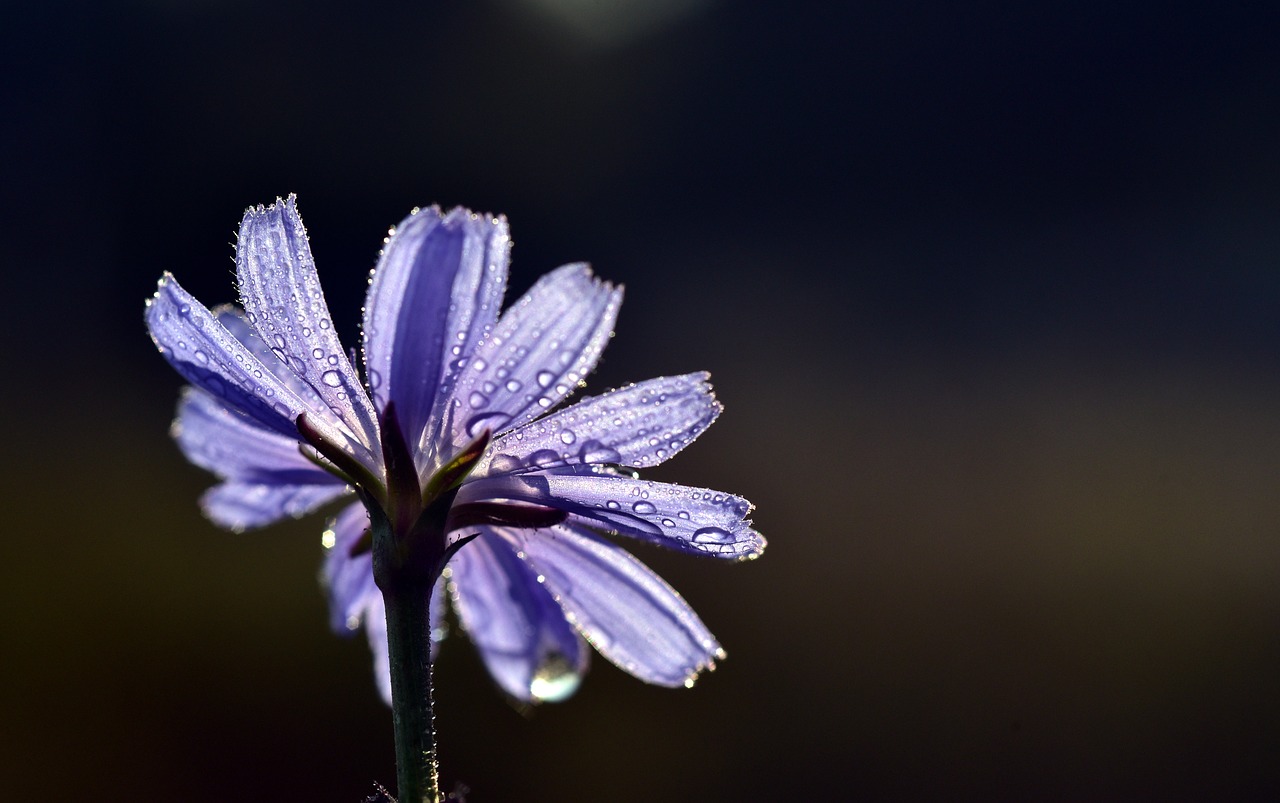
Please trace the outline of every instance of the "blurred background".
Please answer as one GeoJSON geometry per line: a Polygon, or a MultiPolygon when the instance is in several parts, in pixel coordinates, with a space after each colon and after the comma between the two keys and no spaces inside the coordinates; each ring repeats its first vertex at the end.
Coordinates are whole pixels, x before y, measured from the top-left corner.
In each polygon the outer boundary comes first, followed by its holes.
{"type": "Polygon", "coordinates": [[[629,289],[616,334],[591,389],[708,368],[727,412],[696,446],[649,475],[746,495],[771,546],[761,561],[728,566],[635,549],[693,603],[730,655],[692,691],[646,687],[599,659],[575,699],[522,713],[496,693],[465,638],[448,640],[436,671],[444,784],[470,786],[469,802],[972,799],[1263,799],[1280,795],[1280,55],[1277,20],[1256,4],[866,2],[774,5],[710,0],[496,0],[384,3],[127,0],[6,5],[0,33],[0,262],[5,334],[4,538],[0,538],[0,795],[9,800],[357,802],[394,776],[389,712],[376,697],[364,640],[332,637],[317,577],[323,516],[242,535],[215,530],[195,506],[210,477],[185,462],[166,434],[181,384],[144,334],[142,304],[165,269],[208,304],[234,300],[231,245],[243,208],[296,191],[339,331],[353,344],[366,277],[387,228],[417,204],[461,205],[508,214],[515,239],[511,298],[552,267],[580,259],[629,289]]]}

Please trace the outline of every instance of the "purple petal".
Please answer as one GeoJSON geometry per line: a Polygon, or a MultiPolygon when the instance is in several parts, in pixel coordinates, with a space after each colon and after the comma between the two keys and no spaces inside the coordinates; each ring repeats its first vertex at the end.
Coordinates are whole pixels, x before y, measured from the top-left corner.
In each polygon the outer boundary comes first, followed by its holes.
{"type": "Polygon", "coordinates": [[[229,410],[207,393],[195,388],[185,388],[171,432],[186,457],[193,463],[214,473],[220,477],[250,483],[289,485],[318,485],[344,487],[342,481],[319,468],[301,455],[297,439],[283,436],[265,429],[248,419],[229,410]]]}
{"type": "Polygon", "coordinates": [[[546,471],[502,477],[489,477],[464,484],[457,498],[457,504],[510,500],[550,506],[568,513],[570,522],[597,532],[634,537],[656,545],[692,553],[728,559],[750,559],[760,556],[767,541],[750,527],[751,504],[743,498],[713,490],[647,481],[619,474],[602,467],[578,467],[574,469],[546,471]]]}
{"type": "Polygon", "coordinates": [[[690,685],[701,670],[712,667],[724,654],[715,639],[684,600],[669,585],[628,553],[592,534],[561,527],[535,531],[504,530],[504,536],[523,553],[529,565],[545,578],[545,587],[552,592],[569,619],[601,654],[640,680],[666,686],[690,685]]]}
{"type": "Polygon", "coordinates": [[[588,653],[562,611],[528,566],[519,559],[506,541],[488,530],[459,550],[450,562],[454,592],[454,602],[461,622],[497,683],[510,695],[528,702],[559,701],[572,694],[587,666],[588,653]]]}
{"type": "Polygon", "coordinates": [[[458,208],[442,218],[438,209],[433,208],[408,216],[396,229],[388,241],[372,279],[366,302],[364,324],[365,354],[370,384],[380,410],[392,399],[411,445],[417,445],[430,420],[440,386],[450,384],[457,365],[496,321],[505,285],[510,244],[506,219],[479,216],[458,208]]]}
{"type": "Polygon", "coordinates": [[[498,434],[515,428],[537,417],[566,397],[595,365],[611,333],[623,292],[593,278],[586,265],[567,265],[542,277],[525,295],[503,314],[490,336],[481,342],[462,372],[453,391],[449,425],[455,446],[471,440],[486,428],[498,434]]]}
{"type": "Polygon", "coordinates": [[[236,251],[237,276],[246,318],[268,347],[299,376],[304,379],[361,440],[367,447],[377,443],[377,430],[372,405],[337,336],[316,273],[306,234],[292,195],[287,200],[247,210],[241,224],[236,251]]]}
{"type": "Polygon", "coordinates": [[[156,294],[146,305],[146,322],[151,335],[161,353],[184,378],[212,395],[228,408],[247,416],[273,432],[297,439],[296,418],[305,412],[313,416],[324,435],[339,444],[350,439],[327,410],[317,411],[272,373],[203,306],[187,293],[170,274],[166,273],[159,282],[156,294]]]}
{"type": "Polygon", "coordinates": [[[202,496],[201,505],[206,515],[218,525],[236,531],[264,526],[288,517],[300,517],[347,493],[346,485],[294,485],[258,484],[230,481],[213,487],[202,496]]]}
{"type": "Polygon", "coordinates": [[[323,542],[326,549],[322,580],[328,593],[330,610],[330,626],[336,633],[343,634],[358,629],[373,597],[382,596],[373,579],[371,554],[368,550],[352,558],[351,549],[369,526],[369,517],[363,505],[355,503],[345,508],[329,525],[323,533],[323,542]]]}
{"type": "Polygon", "coordinates": [[[536,469],[550,462],[569,464],[613,464],[638,467],[660,464],[687,446],[715,420],[722,408],[712,393],[705,372],[680,376],[658,378],[583,400],[563,410],[529,424],[494,441],[486,456],[486,463],[476,470],[481,474],[536,469]]]}

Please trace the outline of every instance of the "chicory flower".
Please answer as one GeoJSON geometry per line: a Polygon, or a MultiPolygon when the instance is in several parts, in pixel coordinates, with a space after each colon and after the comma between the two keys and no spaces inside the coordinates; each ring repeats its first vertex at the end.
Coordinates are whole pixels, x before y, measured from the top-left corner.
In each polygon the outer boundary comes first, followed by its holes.
{"type": "Polygon", "coordinates": [[[392,527],[408,533],[417,518],[437,517],[439,563],[431,607],[433,639],[442,638],[446,596],[498,685],[513,697],[530,703],[571,695],[588,664],[587,643],[636,678],[664,686],[686,685],[725,654],[701,620],[669,585],[613,541],[618,535],[697,555],[733,560],[758,557],[766,544],[747,519],[750,503],[724,492],[640,480],[634,471],[672,458],[712,423],[721,410],[703,373],[653,379],[556,409],[593,369],[612,331],[623,291],[594,278],[586,265],[566,265],[543,277],[518,302],[501,312],[511,244],[505,219],[466,211],[417,210],[391,231],[371,279],[363,316],[363,377],[334,330],[294,197],[245,212],[235,249],[240,305],[206,309],[166,273],[146,309],[146,323],[161,353],[191,385],[183,393],[173,433],[186,457],[223,480],[202,498],[204,512],[218,525],[240,531],[301,515],[355,494],[324,532],[324,575],[336,631],[367,630],[383,697],[390,698],[385,614],[370,555],[370,515],[396,519],[392,527]]]}

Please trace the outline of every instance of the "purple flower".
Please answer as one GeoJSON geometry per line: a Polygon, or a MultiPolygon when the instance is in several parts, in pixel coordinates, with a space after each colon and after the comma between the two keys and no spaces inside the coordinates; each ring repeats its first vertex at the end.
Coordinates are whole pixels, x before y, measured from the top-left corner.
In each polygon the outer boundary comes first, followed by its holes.
{"type": "Polygon", "coordinates": [[[632,469],[656,465],[675,455],[711,424],[721,409],[702,373],[652,379],[553,411],[590,373],[612,331],[623,291],[593,278],[587,265],[566,265],[545,276],[500,316],[510,248],[506,220],[459,210],[417,210],[391,232],[370,282],[363,318],[363,379],[334,331],[294,197],[245,213],[235,251],[241,307],[205,308],[166,273],[146,308],[146,322],[159,350],[192,386],[184,390],[173,432],[187,458],[223,480],[203,496],[203,510],[218,525],[238,531],[301,515],[354,492],[358,499],[337,514],[324,533],[325,574],[336,631],[367,630],[381,691],[390,699],[385,614],[371,566],[370,514],[398,519],[403,532],[433,504],[443,512],[441,555],[450,562],[433,588],[433,639],[442,637],[446,593],[493,677],[508,694],[525,701],[560,700],[574,691],[589,661],[586,643],[641,680],[668,686],[689,685],[724,652],[677,592],[608,537],[623,536],[689,553],[733,560],[759,556],[766,541],[749,526],[750,503],[728,493],[639,480],[632,469]]]}

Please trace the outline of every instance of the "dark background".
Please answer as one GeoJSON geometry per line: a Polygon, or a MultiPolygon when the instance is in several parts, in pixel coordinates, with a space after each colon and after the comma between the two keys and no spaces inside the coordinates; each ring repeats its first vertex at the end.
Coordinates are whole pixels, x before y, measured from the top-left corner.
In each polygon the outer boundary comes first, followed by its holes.
{"type": "Polygon", "coordinates": [[[180,382],[156,354],[142,327],[142,304],[165,269],[208,304],[233,300],[231,245],[242,208],[296,191],[339,330],[354,343],[363,286],[386,228],[417,204],[462,204],[509,215],[515,237],[513,295],[556,264],[583,259],[629,288],[616,336],[590,387],[709,368],[728,411],[694,448],[650,475],[748,496],[771,546],[762,560],[734,567],[636,549],[692,602],[731,655],[692,691],[649,688],[599,660],[574,700],[522,715],[496,694],[464,638],[447,642],[437,673],[444,782],[469,784],[471,801],[713,801],[879,799],[1262,799],[1280,792],[1280,59],[1279,26],[1261,4],[859,2],[809,5],[566,0],[382,3],[125,0],[109,3],[6,4],[0,29],[0,262],[4,285],[4,526],[0,544],[0,795],[8,800],[356,802],[394,776],[389,713],[375,694],[365,643],[331,637],[318,584],[320,517],[236,536],[203,521],[195,499],[211,478],[185,463],[166,435],[180,382]]]}

